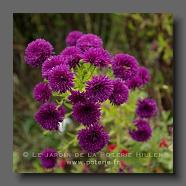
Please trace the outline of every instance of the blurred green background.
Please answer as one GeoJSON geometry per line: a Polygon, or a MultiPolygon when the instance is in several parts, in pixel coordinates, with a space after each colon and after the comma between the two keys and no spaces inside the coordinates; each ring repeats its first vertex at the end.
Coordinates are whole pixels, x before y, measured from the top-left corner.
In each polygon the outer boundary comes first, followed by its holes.
{"type": "MultiPolygon", "coordinates": [[[[68,126],[68,130],[63,133],[53,133],[44,132],[34,120],[33,117],[39,105],[32,99],[32,88],[40,81],[42,81],[40,69],[33,69],[24,63],[24,50],[28,43],[37,38],[44,38],[52,43],[57,54],[65,48],[65,38],[70,31],[79,30],[85,33],[94,33],[100,36],[104,42],[104,47],[113,54],[121,52],[130,54],[136,56],[140,64],[146,66],[150,71],[152,78],[150,83],[146,87],[139,91],[134,91],[130,97],[130,104],[121,107],[116,109],[106,103],[103,109],[105,114],[102,121],[111,133],[111,143],[118,145],[115,152],[119,152],[122,149],[126,149],[130,152],[158,152],[164,155],[160,158],[154,158],[150,157],[141,159],[137,158],[129,159],[126,158],[122,159],[131,169],[124,172],[145,173],[169,173],[173,172],[173,138],[172,134],[173,118],[173,17],[169,14],[133,14],[119,13],[107,14],[103,13],[97,14],[66,14],[14,14],[13,18],[14,22],[14,31],[13,48],[14,54],[13,58],[14,110],[13,166],[14,171],[19,172],[47,172],[40,165],[39,160],[31,156],[24,158],[22,152],[41,152],[48,145],[64,152],[74,152],[79,151],[78,145],[73,140],[78,128],[76,124],[68,126]],[[121,116],[125,115],[125,123],[130,122],[134,116],[135,104],[138,97],[147,95],[157,100],[159,111],[158,116],[151,121],[154,131],[152,139],[148,142],[143,144],[132,141],[127,133],[127,123],[125,126],[117,125],[124,121],[115,121],[121,116]],[[165,139],[168,146],[161,146],[161,139],[165,139]]],[[[60,159],[54,172],[111,172],[118,172],[119,166],[91,166],[87,167],[80,165],[62,167],[60,159]]],[[[103,151],[108,152],[107,147],[103,151]]]]}

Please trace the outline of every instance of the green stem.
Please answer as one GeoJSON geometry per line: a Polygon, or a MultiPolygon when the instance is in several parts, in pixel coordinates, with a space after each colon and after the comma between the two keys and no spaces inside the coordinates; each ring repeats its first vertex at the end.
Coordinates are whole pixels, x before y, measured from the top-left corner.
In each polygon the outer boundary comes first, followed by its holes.
{"type": "Polygon", "coordinates": [[[77,140],[78,139],[74,138],[62,148],[64,149],[64,150],[68,148],[68,146],[69,146],[77,141],[77,140]]]}

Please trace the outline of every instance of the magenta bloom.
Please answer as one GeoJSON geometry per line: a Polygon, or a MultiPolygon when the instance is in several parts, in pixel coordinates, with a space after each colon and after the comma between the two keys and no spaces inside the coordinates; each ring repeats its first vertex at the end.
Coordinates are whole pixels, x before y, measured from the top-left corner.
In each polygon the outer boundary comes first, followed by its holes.
{"type": "Polygon", "coordinates": [[[116,78],[120,78],[126,81],[133,78],[137,73],[138,71],[138,63],[135,57],[132,56],[127,54],[116,54],[113,59],[112,64],[112,66],[113,72],[116,78]]]}
{"type": "Polygon", "coordinates": [[[71,94],[68,98],[72,104],[81,103],[86,101],[85,93],[84,92],[76,91],[71,91],[71,94]]]}
{"type": "Polygon", "coordinates": [[[128,81],[127,84],[130,89],[132,89],[139,88],[143,86],[149,82],[151,77],[148,69],[144,67],[139,67],[137,75],[133,78],[128,81]]]}
{"type": "Polygon", "coordinates": [[[129,133],[133,140],[140,142],[144,142],[150,139],[152,134],[152,130],[148,122],[144,120],[140,119],[136,120],[135,121],[135,125],[136,129],[133,130],[129,129],[129,133]]]}
{"type": "Polygon", "coordinates": [[[40,159],[40,160],[42,167],[47,168],[47,169],[54,168],[56,164],[57,160],[57,153],[55,149],[51,148],[47,148],[45,149],[41,152],[40,159]]]}
{"type": "Polygon", "coordinates": [[[108,51],[103,49],[104,48],[91,48],[87,50],[82,56],[82,60],[85,62],[93,64],[94,66],[101,67],[108,67],[109,64],[111,64],[111,56],[108,51]]]}
{"type": "Polygon", "coordinates": [[[59,109],[58,111],[56,104],[52,103],[46,103],[42,105],[41,105],[38,111],[37,113],[36,111],[35,118],[36,120],[40,125],[43,129],[50,130],[58,130],[59,122],[62,122],[64,118],[64,113],[59,109]]]}
{"type": "Polygon", "coordinates": [[[98,103],[93,103],[95,102],[86,101],[88,102],[78,103],[74,104],[73,107],[73,112],[72,114],[74,119],[79,122],[85,125],[90,126],[90,125],[98,122],[100,118],[101,115],[100,106],[98,103]]]}
{"type": "Polygon", "coordinates": [[[80,146],[82,149],[89,153],[95,153],[101,150],[109,141],[109,137],[108,133],[104,130],[103,126],[98,124],[94,124],[96,125],[91,125],[90,127],[83,129],[78,132],[78,138],[80,146]]]}
{"type": "Polygon", "coordinates": [[[111,95],[112,94],[113,88],[112,80],[107,77],[108,76],[101,75],[97,75],[99,76],[93,76],[92,80],[91,80],[87,82],[86,90],[86,94],[88,98],[93,100],[96,101],[103,102],[108,99],[111,95]]]}
{"type": "Polygon", "coordinates": [[[81,58],[80,53],[81,55],[81,52],[77,47],[73,46],[72,47],[68,47],[63,50],[60,54],[61,56],[67,63],[70,67],[71,68],[77,67],[76,66],[76,64],[77,66],[81,58]]]}
{"type": "Polygon", "coordinates": [[[49,84],[52,90],[54,91],[63,93],[72,88],[74,84],[73,81],[73,76],[74,78],[73,74],[66,65],[59,65],[51,69],[50,72],[48,76],[48,78],[49,84]]]}
{"type": "Polygon", "coordinates": [[[64,118],[66,111],[65,107],[62,105],[57,108],[57,109],[61,116],[63,116],[63,118],[64,118]]]}
{"type": "Polygon", "coordinates": [[[138,75],[134,77],[126,82],[127,85],[129,89],[133,89],[133,90],[137,88],[140,88],[142,86],[140,77],[138,77],[138,75]]]}
{"type": "Polygon", "coordinates": [[[47,41],[43,39],[37,39],[28,44],[27,48],[25,50],[25,54],[24,58],[26,63],[33,67],[37,67],[41,65],[45,60],[53,54],[53,46],[47,41]]]}
{"type": "Polygon", "coordinates": [[[120,105],[126,102],[127,102],[129,94],[129,92],[128,88],[125,84],[125,82],[120,79],[117,79],[113,80],[113,87],[114,85],[113,91],[109,99],[111,103],[115,104],[116,105],[120,105]]]}
{"type": "Polygon", "coordinates": [[[152,117],[156,115],[158,108],[157,110],[157,105],[155,101],[155,100],[148,98],[144,98],[146,99],[139,99],[137,103],[137,106],[136,113],[139,117],[144,118],[148,118],[152,117]]]}
{"type": "Polygon", "coordinates": [[[143,85],[147,84],[150,80],[151,77],[148,69],[144,67],[140,67],[138,71],[138,76],[139,76],[141,80],[141,84],[143,85]]]}
{"type": "Polygon", "coordinates": [[[48,101],[52,94],[50,87],[49,88],[48,83],[41,82],[37,84],[34,88],[33,92],[33,96],[36,101],[44,103],[44,102],[48,101]]]}
{"type": "Polygon", "coordinates": [[[76,46],[81,49],[82,52],[84,52],[88,50],[90,48],[98,48],[102,47],[103,43],[102,39],[101,38],[94,34],[84,34],[84,35],[80,37],[77,41],[76,46]]]}
{"type": "Polygon", "coordinates": [[[64,64],[63,65],[67,64],[67,61],[64,61],[66,60],[59,55],[55,55],[57,56],[51,56],[50,58],[46,59],[42,65],[42,77],[48,79],[48,75],[50,71],[50,70],[59,65],[60,65],[64,64]]]}
{"type": "Polygon", "coordinates": [[[83,34],[82,32],[78,31],[73,31],[69,33],[66,38],[66,45],[69,46],[75,46],[77,41],[83,34]]]}

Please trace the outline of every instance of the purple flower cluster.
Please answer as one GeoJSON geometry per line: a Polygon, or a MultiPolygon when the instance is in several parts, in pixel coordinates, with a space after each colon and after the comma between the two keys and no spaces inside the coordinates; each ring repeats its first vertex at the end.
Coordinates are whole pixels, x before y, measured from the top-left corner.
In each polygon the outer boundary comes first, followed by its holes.
{"type": "Polygon", "coordinates": [[[111,56],[108,51],[102,48],[91,48],[87,50],[82,56],[83,61],[89,63],[90,63],[97,67],[108,67],[109,64],[111,64],[111,56]]]}
{"type": "Polygon", "coordinates": [[[78,137],[79,143],[82,149],[86,151],[87,152],[91,153],[95,153],[101,150],[109,141],[109,137],[108,133],[104,130],[103,126],[99,124],[94,124],[96,125],[92,125],[87,128],[83,129],[78,132],[78,137]]]}
{"type": "Polygon", "coordinates": [[[156,102],[153,99],[147,98],[143,99],[139,99],[137,103],[137,106],[136,113],[139,117],[144,118],[150,118],[156,115],[157,111],[157,106],[156,102]]]}
{"type": "Polygon", "coordinates": [[[77,40],[84,34],[82,32],[78,31],[73,31],[69,33],[66,38],[66,45],[69,46],[75,46],[77,42],[77,40]]]}
{"type": "Polygon", "coordinates": [[[89,82],[88,80],[87,85],[85,91],[86,89],[86,94],[88,98],[94,100],[94,101],[103,102],[107,100],[111,95],[113,91],[113,85],[112,80],[107,77],[107,76],[100,75],[98,76],[93,76],[93,77],[89,82]]]}
{"type": "Polygon", "coordinates": [[[85,95],[85,93],[84,92],[76,91],[72,90],[71,93],[71,94],[68,98],[72,104],[81,103],[82,103],[86,100],[85,95]]]}
{"type": "Polygon", "coordinates": [[[80,123],[82,123],[86,128],[79,131],[78,136],[78,140],[80,145],[83,150],[89,153],[94,153],[99,151],[107,144],[109,140],[109,136],[107,132],[103,130],[103,127],[99,122],[101,115],[101,106],[100,104],[108,99],[111,95],[113,91],[113,84],[111,79],[106,76],[100,75],[96,76],[93,76],[91,80],[90,80],[86,83],[85,92],[75,91],[71,91],[71,95],[68,98],[71,102],[73,105],[73,111],[72,115],[74,119],[80,123]]]}
{"type": "Polygon", "coordinates": [[[50,70],[48,78],[48,81],[50,86],[53,91],[59,92],[63,93],[72,88],[74,84],[73,82],[74,74],[70,71],[68,66],[64,65],[59,65],[55,67],[50,70]]]}
{"type": "Polygon", "coordinates": [[[123,80],[119,79],[115,79],[114,81],[113,79],[113,91],[109,98],[110,102],[116,105],[120,105],[126,102],[127,102],[129,94],[129,92],[128,88],[123,80]]]}
{"type": "Polygon", "coordinates": [[[70,46],[72,47],[68,47],[63,50],[60,54],[61,56],[64,60],[68,64],[70,68],[75,68],[78,64],[81,58],[81,53],[79,49],[80,48],[78,48],[74,46],[70,46]]]}
{"type": "Polygon", "coordinates": [[[25,50],[25,57],[24,55],[25,61],[26,63],[33,67],[37,67],[41,65],[45,60],[53,54],[53,46],[47,41],[43,39],[35,39],[37,40],[30,42],[25,50]]]}
{"type": "Polygon", "coordinates": [[[131,89],[139,88],[143,86],[149,82],[151,77],[150,78],[150,74],[147,68],[143,67],[139,67],[138,71],[136,75],[137,76],[135,76],[131,79],[127,81],[128,88],[131,89]]]}
{"type": "Polygon", "coordinates": [[[112,66],[113,72],[116,78],[120,78],[126,81],[133,78],[137,73],[138,71],[138,62],[135,57],[132,56],[128,54],[120,54],[122,53],[115,55],[112,61],[112,66]]]}
{"type": "Polygon", "coordinates": [[[81,102],[74,104],[73,108],[73,112],[72,114],[74,118],[74,119],[83,124],[87,126],[91,126],[89,125],[94,124],[98,122],[100,118],[101,115],[100,106],[99,104],[91,101],[84,101],[86,102],[81,102]]]}
{"type": "Polygon", "coordinates": [[[34,88],[33,92],[33,96],[36,101],[44,103],[44,102],[48,101],[52,94],[51,90],[47,83],[41,82],[37,84],[34,88]]]}
{"type": "Polygon", "coordinates": [[[136,113],[139,118],[140,119],[135,120],[135,125],[136,129],[134,130],[130,130],[129,128],[129,133],[132,138],[133,139],[140,142],[144,142],[150,139],[150,138],[152,134],[152,130],[149,123],[146,119],[144,118],[149,119],[157,114],[157,106],[156,101],[150,98],[146,98],[144,99],[139,99],[137,103],[136,113]]]}
{"type": "Polygon", "coordinates": [[[84,52],[91,48],[102,48],[103,42],[101,38],[96,35],[92,34],[85,34],[83,35],[77,40],[76,45],[82,52],[84,52]]]}
{"type": "Polygon", "coordinates": [[[35,118],[36,120],[40,125],[43,129],[50,130],[58,130],[59,124],[59,122],[63,121],[64,116],[64,112],[61,112],[61,109],[58,109],[56,104],[54,103],[49,103],[47,102],[40,106],[40,107],[37,113],[36,111],[35,118]]]}
{"type": "Polygon", "coordinates": [[[55,56],[51,56],[50,58],[46,59],[42,65],[42,76],[44,79],[48,79],[49,74],[50,70],[51,70],[55,67],[59,65],[65,65],[68,63],[63,59],[65,58],[63,58],[59,55],[55,56]]]}
{"type": "Polygon", "coordinates": [[[112,66],[113,72],[116,78],[120,78],[125,81],[129,89],[133,89],[140,88],[147,84],[149,82],[151,77],[148,69],[142,66],[139,66],[139,64],[135,57],[132,56],[128,54],[120,54],[122,53],[115,55],[112,60],[112,66]]]}
{"type": "Polygon", "coordinates": [[[48,148],[44,149],[41,153],[40,157],[40,161],[42,166],[43,167],[47,169],[49,169],[54,168],[57,162],[57,153],[55,149],[51,148],[48,148]]]}
{"type": "Polygon", "coordinates": [[[134,122],[135,124],[135,128],[137,128],[132,130],[130,129],[129,128],[129,133],[133,139],[140,142],[144,142],[150,139],[150,138],[152,134],[152,130],[148,122],[142,119],[139,119],[134,122]]]}
{"type": "MultiPolygon", "coordinates": [[[[109,135],[100,123],[102,113],[101,107],[104,102],[109,100],[111,104],[118,106],[122,104],[126,104],[128,100],[130,92],[147,84],[150,80],[150,74],[147,68],[140,66],[136,58],[132,55],[121,53],[112,56],[108,51],[103,48],[103,41],[99,36],[90,33],[86,34],[79,31],[71,31],[66,38],[66,43],[67,47],[58,55],[54,55],[52,45],[47,41],[43,39],[37,39],[29,44],[28,45],[25,51],[25,62],[33,67],[37,67],[41,65],[42,76],[45,81],[39,83],[34,87],[33,96],[35,100],[42,104],[39,108],[35,115],[35,119],[44,130],[58,130],[60,124],[63,120],[67,111],[61,103],[67,104],[67,105],[71,104],[72,114],[73,119],[79,123],[83,124],[85,128],[78,132],[77,137],[82,150],[89,153],[94,153],[100,151],[109,141],[109,135]],[[97,71],[96,75],[91,71],[91,77],[83,79],[88,73],[92,66],[97,71]],[[90,66],[86,70],[82,69],[81,77],[79,77],[77,72],[82,66],[88,64],[90,66]],[[56,95],[60,104],[56,104],[49,101],[56,95]],[[109,70],[109,75],[105,75],[106,70],[109,70]]],[[[155,116],[157,112],[157,106],[154,100],[146,98],[147,99],[137,101],[136,115],[140,118],[135,120],[134,124],[134,129],[129,129],[129,133],[132,139],[141,142],[148,140],[151,136],[152,130],[149,124],[145,119],[155,116]]],[[[42,165],[46,168],[50,168],[55,165],[55,161],[45,158],[46,152],[50,151],[55,152],[50,149],[48,149],[41,154],[43,154],[41,158],[42,165]]]]}

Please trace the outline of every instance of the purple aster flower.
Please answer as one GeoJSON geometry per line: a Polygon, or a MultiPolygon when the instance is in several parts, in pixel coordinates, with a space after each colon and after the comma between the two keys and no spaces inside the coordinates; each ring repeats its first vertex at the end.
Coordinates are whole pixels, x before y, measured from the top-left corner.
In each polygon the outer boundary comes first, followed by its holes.
{"type": "Polygon", "coordinates": [[[97,75],[99,76],[93,76],[92,80],[91,80],[87,82],[86,90],[86,94],[88,98],[93,100],[96,101],[103,102],[108,99],[111,95],[112,94],[113,88],[112,80],[107,77],[108,76],[101,75],[97,75]]]}
{"type": "Polygon", "coordinates": [[[73,46],[72,47],[68,47],[66,48],[60,53],[61,57],[65,58],[64,59],[70,67],[71,68],[77,67],[75,66],[78,65],[79,62],[81,58],[81,52],[77,47],[73,46]]]}
{"type": "Polygon", "coordinates": [[[152,134],[152,130],[148,122],[142,119],[137,119],[139,120],[135,120],[135,123],[134,121],[136,129],[129,129],[129,133],[133,140],[140,142],[144,142],[150,139],[150,138],[152,134]]]}
{"type": "Polygon", "coordinates": [[[81,103],[86,101],[85,93],[83,92],[77,91],[73,91],[72,89],[71,94],[68,98],[71,102],[72,104],[81,103]]]}
{"type": "Polygon", "coordinates": [[[43,150],[40,155],[40,160],[42,167],[47,168],[47,169],[54,168],[56,164],[57,160],[57,153],[55,149],[51,148],[47,148],[43,150]]]}
{"type": "Polygon", "coordinates": [[[73,107],[73,112],[72,114],[74,119],[79,122],[83,124],[88,126],[92,124],[97,123],[99,120],[101,115],[100,106],[99,104],[94,102],[86,101],[87,102],[78,103],[74,104],[73,107]]]}
{"type": "Polygon", "coordinates": [[[139,99],[137,103],[137,106],[136,113],[139,117],[144,118],[149,118],[155,116],[157,112],[157,105],[155,101],[155,100],[148,98],[144,98],[146,99],[139,99]]]}
{"type": "Polygon", "coordinates": [[[149,71],[146,67],[140,67],[138,71],[138,76],[140,77],[142,85],[143,85],[147,84],[150,80],[151,77],[149,71]]]}
{"type": "Polygon", "coordinates": [[[66,111],[65,107],[62,105],[57,108],[57,109],[61,116],[63,116],[63,118],[64,118],[66,111]]]}
{"type": "Polygon", "coordinates": [[[120,78],[126,81],[133,78],[137,73],[138,71],[138,63],[135,57],[132,56],[127,54],[118,54],[116,55],[115,55],[112,62],[112,66],[113,72],[116,78],[120,78]]]}
{"type": "Polygon", "coordinates": [[[90,48],[101,48],[103,44],[103,42],[101,38],[96,35],[92,34],[84,34],[84,35],[80,37],[77,41],[76,46],[81,49],[82,52],[86,51],[90,48]]]}
{"type": "Polygon", "coordinates": [[[143,86],[149,82],[151,77],[148,69],[144,67],[139,67],[137,75],[128,81],[127,80],[127,84],[130,90],[131,89],[139,88],[143,86]]]}
{"type": "Polygon", "coordinates": [[[52,90],[54,91],[63,93],[72,88],[74,84],[73,81],[73,77],[74,77],[72,72],[69,70],[68,66],[64,65],[59,65],[55,67],[51,70],[50,71],[48,75],[48,78],[49,84],[52,90]]]}
{"type": "Polygon", "coordinates": [[[44,103],[44,102],[48,101],[52,94],[50,87],[49,88],[48,83],[42,82],[38,83],[34,88],[33,92],[33,96],[36,101],[44,103]]]}
{"type": "Polygon", "coordinates": [[[111,56],[108,51],[103,49],[104,48],[91,48],[87,50],[82,56],[82,60],[85,62],[90,63],[98,67],[107,67],[110,63],[111,65],[111,56]]]}
{"type": "Polygon", "coordinates": [[[133,89],[133,90],[142,86],[141,84],[141,80],[138,75],[134,77],[126,82],[127,85],[129,89],[133,89]]]}
{"type": "Polygon", "coordinates": [[[60,65],[64,64],[63,65],[67,64],[67,61],[59,55],[55,55],[57,56],[52,56],[45,60],[43,64],[42,65],[42,77],[48,79],[48,75],[50,71],[50,70],[59,65],[60,65]]]}
{"type": "Polygon", "coordinates": [[[69,33],[66,38],[66,42],[67,46],[75,46],[77,41],[83,34],[82,32],[78,31],[73,31],[69,33]]]}
{"type": "Polygon", "coordinates": [[[41,127],[47,130],[58,130],[59,122],[62,122],[64,117],[64,113],[63,113],[59,110],[57,109],[56,104],[52,103],[46,103],[42,105],[41,105],[38,111],[37,113],[36,111],[35,117],[36,121],[41,125],[41,127]]]}
{"type": "Polygon", "coordinates": [[[89,153],[95,153],[99,151],[107,144],[108,144],[109,140],[109,135],[104,129],[102,125],[96,124],[95,125],[91,125],[90,127],[83,129],[78,132],[78,138],[80,146],[82,149],[89,153]]]}
{"type": "Polygon", "coordinates": [[[27,48],[25,50],[25,54],[24,58],[26,63],[33,67],[37,67],[41,65],[46,59],[52,55],[53,51],[53,46],[47,41],[43,39],[37,39],[28,44],[27,48]]]}
{"type": "Polygon", "coordinates": [[[109,99],[111,102],[112,103],[116,105],[119,105],[124,103],[127,102],[129,94],[129,92],[128,88],[125,84],[125,82],[120,79],[115,79],[114,81],[113,79],[113,84],[114,88],[112,93],[109,99]]]}

